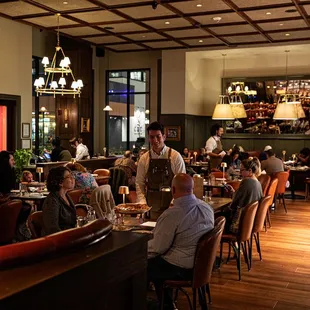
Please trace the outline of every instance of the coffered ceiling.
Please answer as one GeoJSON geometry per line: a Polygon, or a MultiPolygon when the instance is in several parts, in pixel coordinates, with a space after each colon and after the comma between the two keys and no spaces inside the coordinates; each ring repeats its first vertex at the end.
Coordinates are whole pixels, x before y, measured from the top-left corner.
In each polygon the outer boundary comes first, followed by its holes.
{"type": "Polygon", "coordinates": [[[0,16],[41,28],[53,31],[57,31],[57,22],[56,13],[60,13],[59,27],[62,34],[118,52],[130,51],[195,48],[211,49],[218,48],[231,48],[255,45],[273,45],[281,43],[290,44],[294,42],[310,42],[310,0],[66,0],[26,0],[14,1],[0,0],[0,16]]]}

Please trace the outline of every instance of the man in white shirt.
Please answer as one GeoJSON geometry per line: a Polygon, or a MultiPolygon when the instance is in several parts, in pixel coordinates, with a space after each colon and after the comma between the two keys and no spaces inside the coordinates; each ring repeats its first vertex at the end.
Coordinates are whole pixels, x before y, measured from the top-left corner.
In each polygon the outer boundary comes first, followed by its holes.
{"type": "Polygon", "coordinates": [[[75,159],[78,160],[86,159],[90,159],[89,152],[87,146],[82,143],[82,139],[80,138],[75,138],[74,136],[74,138],[70,140],[71,146],[75,148],[76,148],[76,155],[75,159]]]}
{"type": "Polygon", "coordinates": [[[207,155],[210,157],[210,168],[217,168],[220,164],[222,160],[222,159],[226,153],[223,149],[221,141],[221,138],[224,132],[224,131],[223,127],[218,124],[214,124],[211,128],[211,137],[206,141],[206,145],[205,147],[207,155]]]}
{"type": "MultiPolygon", "coordinates": [[[[162,283],[167,279],[179,279],[188,280],[192,278],[192,274],[197,244],[200,238],[214,227],[214,214],[213,210],[208,204],[201,200],[197,199],[193,193],[194,183],[192,178],[188,175],[181,173],[174,176],[172,183],[172,192],[174,200],[174,205],[165,211],[159,218],[153,233],[153,239],[148,242],[148,251],[149,255],[148,266],[148,280],[154,283],[158,295],[159,301],[161,298],[160,294],[162,283]]],[[[165,296],[168,303],[169,296],[165,296]]]]}
{"type": "Polygon", "coordinates": [[[165,137],[163,125],[158,122],[154,122],[147,127],[151,150],[142,155],[138,163],[136,179],[136,189],[138,202],[146,204],[152,207],[152,215],[157,212],[159,213],[169,207],[172,197],[170,189],[172,180],[175,174],[180,173],[186,173],[185,165],[181,155],[177,151],[170,148],[165,145],[165,137]]]}

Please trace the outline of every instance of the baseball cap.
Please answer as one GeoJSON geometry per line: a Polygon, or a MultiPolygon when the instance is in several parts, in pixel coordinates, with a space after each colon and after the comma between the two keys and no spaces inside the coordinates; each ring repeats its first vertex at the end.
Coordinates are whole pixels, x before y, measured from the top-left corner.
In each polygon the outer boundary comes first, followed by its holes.
{"type": "Polygon", "coordinates": [[[264,152],[265,152],[272,149],[273,148],[269,145],[267,145],[266,147],[265,145],[264,152]]]}

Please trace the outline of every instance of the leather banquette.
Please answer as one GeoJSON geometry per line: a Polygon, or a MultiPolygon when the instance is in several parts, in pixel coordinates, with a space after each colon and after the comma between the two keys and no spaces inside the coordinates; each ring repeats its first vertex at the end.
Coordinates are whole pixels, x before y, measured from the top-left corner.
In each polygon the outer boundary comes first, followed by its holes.
{"type": "Polygon", "coordinates": [[[106,237],[112,229],[112,225],[108,220],[102,219],[98,219],[81,227],[75,228],[60,232],[44,237],[29,241],[7,245],[0,247],[0,268],[2,269],[32,263],[45,258],[49,258],[57,255],[65,253],[71,250],[75,250],[97,242],[106,237]]]}

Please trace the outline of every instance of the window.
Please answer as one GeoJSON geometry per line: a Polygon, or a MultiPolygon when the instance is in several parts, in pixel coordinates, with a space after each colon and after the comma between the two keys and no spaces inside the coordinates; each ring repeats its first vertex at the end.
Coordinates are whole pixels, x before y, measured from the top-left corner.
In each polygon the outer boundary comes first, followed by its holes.
{"type": "Polygon", "coordinates": [[[149,123],[150,89],[149,90],[150,80],[150,70],[146,69],[141,70],[130,70],[108,71],[106,103],[109,104],[113,111],[109,112],[107,126],[108,137],[107,146],[111,154],[120,154],[129,149],[136,152],[145,144],[146,128],[149,123]]]}

